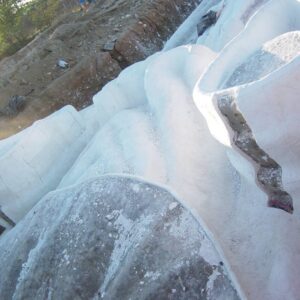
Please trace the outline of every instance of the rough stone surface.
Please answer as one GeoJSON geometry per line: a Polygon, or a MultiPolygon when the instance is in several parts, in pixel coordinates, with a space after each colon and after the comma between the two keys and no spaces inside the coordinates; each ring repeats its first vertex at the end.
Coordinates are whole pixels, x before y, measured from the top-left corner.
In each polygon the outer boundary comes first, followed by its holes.
{"type": "Polygon", "coordinates": [[[144,59],[157,51],[161,50],[165,41],[174,33],[176,29],[192,11],[200,1],[198,0],[189,1],[175,0],[155,0],[142,12],[140,14],[137,21],[130,28],[124,32],[116,42],[115,49],[128,64],[130,64],[144,59]]]}
{"type": "Polygon", "coordinates": [[[0,240],[0,296],[1,300],[12,299],[166,299],[239,299],[230,281],[221,258],[197,221],[169,192],[159,187],[131,178],[108,176],[97,178],[67,189],[51,193],[38,203],[30,213],[12,230],[0,240]]]}

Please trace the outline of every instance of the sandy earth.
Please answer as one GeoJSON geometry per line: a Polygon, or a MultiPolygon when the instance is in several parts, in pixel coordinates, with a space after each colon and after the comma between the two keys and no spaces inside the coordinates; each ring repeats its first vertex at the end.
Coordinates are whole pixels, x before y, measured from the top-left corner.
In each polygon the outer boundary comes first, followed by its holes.
{"type": "Polygon", "coordinates": [[[0,111],[4,112],[12,96],[17,95],[26,96],[25,109],[16,115],[0,114],[0,139],[5,138],[27,127],[37,120],[46,116],[67,104],[71,104],[79,110],[91,104],[92,96],[108,82],[117,76],[123,68],[161,49],[165,40],[174,32],[177,27],[196,5],[198,0],[191,1],[177,0],[116,0],[118,1],[106,0],[96,2],[85,15],[81,12],[73,13],[63,16],[45,32],[40,35],[27,46],[11,57],[5,59],[0,62],[0,111]],[[60,68],[56,65],[59,59],[63,59],[69,63],[69,68],[65,69],[60,68]]]}

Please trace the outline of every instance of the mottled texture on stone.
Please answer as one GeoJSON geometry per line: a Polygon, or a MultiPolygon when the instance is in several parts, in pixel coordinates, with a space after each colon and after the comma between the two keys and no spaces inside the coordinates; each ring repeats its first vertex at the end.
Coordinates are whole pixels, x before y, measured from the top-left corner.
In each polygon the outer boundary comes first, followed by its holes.
{"type": "Polygon", "coordinates": [[[229,279],[220,257],[196,219],[167,191],[159,187],[130,178],[111,176],[107,176],[90,180],[76,186],[50,193],[40,201],[20,223],[0,240],[0,299],[143,299],[239,299],[229,279]]]}

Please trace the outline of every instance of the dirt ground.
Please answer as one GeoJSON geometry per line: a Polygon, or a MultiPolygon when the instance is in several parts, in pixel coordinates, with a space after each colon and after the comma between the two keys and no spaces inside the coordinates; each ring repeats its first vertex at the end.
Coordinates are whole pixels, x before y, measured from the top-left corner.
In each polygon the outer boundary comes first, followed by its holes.
{"type": "Polygon", "coordinates": [[[34,121],[44,117],[65,105],[69,104],[74,105],[77,109],[81,109],[91,104],[92,96],[108,82],[117,76],[123,68],[146,57],[162,48],[164,41],[175,31],[178,26],[192,11],[201,0],[98,0],[87,13],[77,12],[62,16],[47,30],[38,36],[29,44],[14,55],[1,61],[0,66],[0,139],[5,138],[31,125],[34,121]],[[25,104],[21,111],[13,113],[7,113],[11,96],[24,96],[25,104]],[[58,67],[57,63],[60,58],[69,63],[69,67],[65,69],[58,67]]]}

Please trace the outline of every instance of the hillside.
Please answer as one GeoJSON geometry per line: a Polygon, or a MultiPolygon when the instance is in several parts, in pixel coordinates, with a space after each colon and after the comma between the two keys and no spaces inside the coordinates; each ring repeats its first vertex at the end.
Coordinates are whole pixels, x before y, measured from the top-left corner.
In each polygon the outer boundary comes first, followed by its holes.
{"type": "Polygon", "coordinates": [[[71,104],[79,110],[92,103],[92,96],[108,82],[117,76],[124,67],[141,60],[161,49],[164,42],[195,7],[199,0],[188,1],[176,0],[151,1],[139,0],[106,0],[104,1],[96,1],[87,13],[77,12],[63,15],[48,29],[35,38],[31,43],[14,55],[0,62],[0,139],[7,137],[27,127],[37,120],[46,116],[67,104],[71,104]],[[25,105],[10,105],[13,96],[23,97],[25,105]],[[56,65],[61,58],[70,65],[66,70],[56,65]]]}

